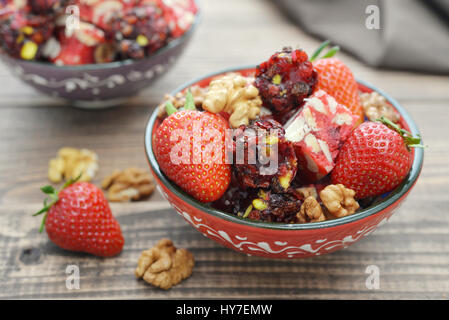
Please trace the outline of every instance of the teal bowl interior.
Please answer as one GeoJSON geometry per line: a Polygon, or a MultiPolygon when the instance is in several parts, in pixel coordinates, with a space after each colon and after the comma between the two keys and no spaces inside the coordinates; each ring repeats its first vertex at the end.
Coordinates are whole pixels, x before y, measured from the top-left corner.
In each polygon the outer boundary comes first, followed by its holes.
{"type": "MultiPolygon", "coordinates": [[[[261,228],[284,230],[297,230],[325,228],[332,227],[349,223],[362,219],[375,214],[393,205],[406,195],[414,185],[418,178],[422,169],[424,153],[423,148],[414,148],[414,158],[411,170],[402,183],[394,190],[382,196],[381,201],[359,211],[352,215],[332,220],[303,224],[292,224],[263,222],[246,219],[215,209],[206,204],[200,202],[190,196],[165,176],[160,169],[153,151],[153,143],[152,139],[155,127],[158,123],[157,110],[155,110],[149,120],[145,132],[145,147],[148,160],[152,170],[160,181],[175,195],[187,203],[213,216],[232,222],[244,225],[261,228]]],[[[403,107],[394,99],[384,92],[362,80],[357,80],[358,83],[369,90],[376,91],[387,99],[396,109],[400,114],[404,123],[409,131],[414,135],[420,135],[417,125],[403,107]]],[[[205,79],[229,72],[254,69],[256,66],[245,66],[243,67],[231,68],[207,75],[189,82],[179,87],[171,93],[173,95],[205,79]]]]}

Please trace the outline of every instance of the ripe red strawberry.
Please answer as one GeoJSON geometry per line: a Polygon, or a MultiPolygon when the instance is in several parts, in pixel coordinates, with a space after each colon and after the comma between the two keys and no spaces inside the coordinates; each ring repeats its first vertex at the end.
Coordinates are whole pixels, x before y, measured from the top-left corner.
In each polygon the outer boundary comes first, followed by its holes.
{"type": "Polygon", "coordinates": [[[84,252],[103,257],[108,257],[116,255],[121,252],[124,244],[124,239],[122,235],[120,225],[112,214],[108,203],[101,190],[91,183],[83,182],[78,182],[71,184],[74,181],[70,181],[61,191],[57,192],[53,187],[49,186],[44,187],[40,190],[49,195],[51,203],[47,205],[47,198],[44,202],[44,208],[34,215],[38,215],[45,212],[40,231],[45,227],[47,233],[50,240],[63,249],[74,251],[84,252]]]}
{"type": "Polygon", "coordinates": [[[224,193],[228,187],[231,179],[231,166],[226,163],[225,134],[229,126],[225,119],[219,115],[208,112],[202,112],[186,108],[168,116],[158,128],[154,140],[154,151],[161,170],[175,183],[188,193],[203,203],[218,200],[224,193]]]}
{"type": "Polygon", "coordinates": [[[95,48],[87,46],[74,37],[68,38],[61,38],[61,48],[59,54],[54,58],[50,60],[59,65],[77,65],[90,64],[95,63],[94,54],[95,48]]]}
{"type": "Polygon", "coordinates": [[[357,127],[351,134],[342,147],[336,161],[336,165],[331,174],[331,180],[333,184],[342,184],[356,192],[356,198],[360,199],[372,196],[376,196],[391,191],[401,183],[410,170],[413,160],[413,154],[409,147],[421,147],[419,138],[412,137],[412,135],[386,119],[382,118],[380,122],[366,122],[357,127]]]}
{"type": "Polygon", "coordinates": [[[320,53],[330,42],[326,41],[320,47],[310,60],[313,61],[313,65],[318,74],[318,83],[315,90],[323,90],[335,98],[337,102],[346,106],[355,115],[359,117],[359,118],[355,125],[362,123],[364,118],[363,111],[359,96],[358,85],[350,68],[337,58],[333,57],[338,51],[338,47],[334,47],[325,55],[321,59],[317,60],[316,59],[320,53]]]}
{"type": "Polygon", "coordinates": [[[83,22],[80,22],[79,28],[74,30],[69,36],[64,32],[59,32],[58,37],[60,44],[60,52],[51,61],[60,65],[79,65],[95,63],[94,54],[97,46],[106,42],[105,35],[103,31],[91,24],[83,22]]]}

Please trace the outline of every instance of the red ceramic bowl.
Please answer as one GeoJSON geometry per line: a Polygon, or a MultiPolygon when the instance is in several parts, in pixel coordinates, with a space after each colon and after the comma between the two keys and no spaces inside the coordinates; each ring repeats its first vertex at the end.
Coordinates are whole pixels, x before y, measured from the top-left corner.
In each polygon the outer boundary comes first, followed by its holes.
{"type": "MultiPolygon", "coordinates": [[[[254,255],[271,258],[300,258],[325,254],[347,247],[368,235],[389,218],[405,199],[416,182],[421,171],[423,163],[423,149],[414,149],[414,160],[410,173],[395,190],[383,196],[381,200],[362,210],[350,216],[327,221],[304,224],[289,224],[260,222],[241,218],[212,208],[208,205],[197,201],[183,191],[166,177],[160,170],[153,151],[153,139],[155,131],[160,123],[156,110],[151,117],[146,128],[145,143],[146,151],[151,170],[159,186],[159,190],[181,216],[196,229],[209,238],[231,249],[250,255],[254,255]]],[[[358,81],[360,90],[364,92],[376,91],[387,99],[401,115],[401,125],[416,135],[420,133],[414,122],[404,109],[393,99],[381,91],[362,81],[358,81]]],[[[216,76],[228,72],[238,72],[244,75],[252,75],[255,67],[246,67],[226,70],[212,74],[186,84],[174,91],[173,95],[193,85],[207,86],[211,79],[216,76]]]]}

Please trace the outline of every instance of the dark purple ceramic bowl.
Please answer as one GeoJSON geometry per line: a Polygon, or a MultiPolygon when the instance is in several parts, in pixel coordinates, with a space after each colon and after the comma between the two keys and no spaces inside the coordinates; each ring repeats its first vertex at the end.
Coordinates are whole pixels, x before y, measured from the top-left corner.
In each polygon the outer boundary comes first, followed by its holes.
{"type": "Polygon", "coordinates": [[[105,108],[121,104],[128,98],[142,89],[147,87],[155,80],[162,76],[177,60],[187,45],[198,25],[201,17],[199,7],[195,19],[190,29],[181,37],[173,40],[150,56],[139,60],[130,60],[101,64],[92,64],[77,66],[59,66],[44,62],[32,62],[13,58],[5,54],[0,54],[0,59],[11,69],[12,73],[18,76],[21,80],[43,93],[54,97],[64,99],[74,106],[89,109],[105,108]]]}

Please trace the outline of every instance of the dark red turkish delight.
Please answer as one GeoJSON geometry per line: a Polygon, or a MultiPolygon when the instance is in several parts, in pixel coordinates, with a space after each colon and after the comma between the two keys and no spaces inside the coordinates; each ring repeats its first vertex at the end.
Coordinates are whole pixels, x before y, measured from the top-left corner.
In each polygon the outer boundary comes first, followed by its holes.
{"type": "Polygon", "coordinates": [[[40,16],[29,14],[21,11],[17,11],[10,14],[4,15],[0,17],[0,46],[5,52],[14,57],[29,60],[35,60],[41,57],[42,48],[45,43],[52,35],[54,28],[54,23],[49,19],[44,16],[40,16]]]}
{"type": "Polygon", "coordinates": [[[251,205],[247,209],[243,217],[253,220],[271,222],[296,223],[296,216],[301,207],[302,201],[290,193],[275,194],[270,191],[260,190],[257,198],[252,201],[251,205]]]}
{"type": "Polygon", "coordinates": [[[258,120],[247,126],[241,126],[234,131],[234,158],[235,164],[233,165],[234,173],[237,179],[243,187],[256,188],[270,188],[277,192],[286,192],[295,176],[297,171],[297,159],[291,142],[287,141],[284,135],[284,130],[280,124],[274,120],[258,120]]]}
{"type": "Polygon", "coordinates": [[[258,89],[265,106],[271,109],[276,120],[284,123],[291,112],[301,107],[305,98],[312,94],[317,83],[317,74],[308,58],[307,54],[302,50],[294,50],[289,47],[285,47],[281,52],[277,52],[271,56],[269,60],[260,64],[257,68],[256,73],[255,85],[258,89]]]}
{"type": "Polygon", "coordinates": [[[111,20],[111,28],[118,45],[118,51],[122,58],[128,58],[137,59],[142,58],[152,53],[158,49],[166,45],[170,37],[170,33],[168,25],[162,14],[162,10],[158,7],[154,5],[148,5],[141,7],[131,8],[123,14],[114,16],[111,20]]]}
{"type": "Polygon", "coordinates": [[[27,3],[32,13],[41,15],[58,14],[64,11],[67,5],[70,4],[71,0],[28,0],[27,3]]]}

